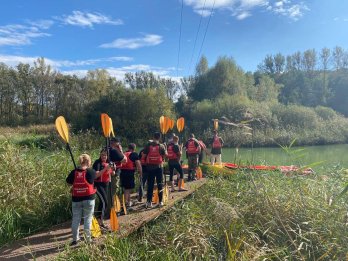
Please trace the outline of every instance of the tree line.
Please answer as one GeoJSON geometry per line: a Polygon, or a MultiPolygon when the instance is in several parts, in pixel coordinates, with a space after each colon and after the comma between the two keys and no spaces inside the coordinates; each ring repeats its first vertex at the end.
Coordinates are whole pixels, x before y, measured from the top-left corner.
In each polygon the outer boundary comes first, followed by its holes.
{"type": "Polygon", "coordinates": [[[281,54],[267,55],[254,72],[245,72],[231,57],[221,56],[214,65],[209,66],[207,58],[203,56],[197,65],[194,75],[182,79],[180,83],[168,78],[159,77],[150,72],[127,73],[122,82],[110,76],[105,69],[90,70],[83,79],[73,75],[65,75],[52,69],[43,58],[38,59],[33,66],[26,64],[19,64],[13,68],[0,63],[0,124],[5,125],[20,125],[42,123],[52,123],[57,115],[64,115],[67,119],[77,129],[99,128],[99,116],[101,112],[106,112],[113,118],[118,135],[134,141],[148,137],[158,126],[158,118],[162,115],[173,117],[185,116],[187,130],[208,139],[212,127],[211,119],[224,116],[233,122],[248,121],[254,131],[253,140],[241,130],[227,126],[220,127],[227,144],[236,146],[254,143],[261,145],[271,145],[288,142],[295,137],[303,144],[317,144],[348,142],[348,121],[341,114],[348,116],[347,98],[348,90],[348,54],[342,47],[336,47],[332,50],[324,48],[318,53],[313,49],[286,56],[281,54]]]}

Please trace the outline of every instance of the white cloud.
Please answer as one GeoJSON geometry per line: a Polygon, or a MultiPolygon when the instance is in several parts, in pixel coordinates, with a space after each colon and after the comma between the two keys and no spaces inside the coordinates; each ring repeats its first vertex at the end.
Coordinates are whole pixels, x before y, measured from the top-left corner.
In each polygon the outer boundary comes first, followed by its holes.
{"type": "Polygon", "coordinates": [[[236,17],[238,20],[242,20],[252,15],[248,12],[246,11],[245,11],[241,13],[236,16],[236,17]]]}
{"type": "Polygon", "coordinates": [[[46,36],[50,36],[50,34],[45,33],[41,31],[38,27],[34,26],[30,26],[15,24],[12,24],[4,26],[0,26],[0,46],[15,46],[28,45],[32,43],[31,40],[34,38],[42,37],[46,36]]]}
{"type": "Polygon", "coordinates": [[[305,11],[309,10],[307,6],[302,2],[294,4],[294,0],[214,0],[184,0],[185,5],[193,7],[193,11],[204,17],[209,16],[212,9],[214,6],[214,10],[227,10],[231,12],[234,17],[239,20],[242,20],[252,15],[252,10],[259,8],[263,8],[271,12],[282,15],[286,16],[294,20],[297,20],[303,16],[305,11]]]}
{"type": "Polygon", "coordinates": [[[154,34],[146,34],[144,37],[140,38],[121,38],[117,39],[110,43],[105,43],[100,45],[100,47],[105,48],[116,48],[131,49],[135,49],[147,46],[154,46],[159,44],[163,42],[162,36],[154,34]]]}
{"type": "Polygon", "coordinates": [[[304,3],[294,4],[289,0],[279,0],[281,1],[277,1],[273,6],[272,10],[274,13],[289,17],[290,18],[296,21],[298,20],[304,15],[305,11],[309,11],[309,9],[304,3]]]}
{"type": "MultiPolygon", "coordinates": [[[[134,59],[131,57],[108,57],[106,58],[102,58],[82,60],[73,61],[65,60],[54,60],[46,58],[45,59],[46,64],[48,64],[57,69],[59,68],[74,67],[94,65],[101,63],[105,63],[119,61],[126,62],[131,61],[134,59]]],[[[6,65],[14,67],[20,63],[26,63],[32,65],[34,64],[34,60],[35,62],[39,57],[16,56],[10,55],[0,55],[0,62],[5,63],[6,65]]]]}
{"type": "Polygon", "coordinates": [[[62,17],[57,17],[55,18],[62,21],[66,24],[84,27],[88,27],[92,28],[94,24],[101,24],[120,25],[124,22],[120,19],[113,20],[113,19],[109,17],[99,13],[92,13],[77,11],[73,11],[73,15],[65,15],[62,17]]]}
{"type": "Polygon", "coordinates": [[[54,23],[54,21],[52,20],[47,20],[41,19],[43,20],[32,21],[28,20],[27,22],[31,25],[41,29],[44,29],[45,30],[50,28],[54,23]]]}
{"type": "MultiPolygon", "coordinates": [[[[145,64],[134,64],[129,66],[115,67],[111,67],[103,68],[108,71],[109,74],[119,80],[123,80],[125,76],[125,74],[130,72],[132,73],[140,71],[152,72],[155,75],[160,76],[164,78],[170,78],[174,80],[180,81],[181,77],[174,77],[170,75],[175,69],[174,67],[168,67],[166,68],[162,67],[158,67],[145,64]]],[[[78,70],[72,70],[62,71],[63,74],[77,75],[79,77],[83,77],[87,75],[88,70],[82,70],[76,69],[78,70]]]]}

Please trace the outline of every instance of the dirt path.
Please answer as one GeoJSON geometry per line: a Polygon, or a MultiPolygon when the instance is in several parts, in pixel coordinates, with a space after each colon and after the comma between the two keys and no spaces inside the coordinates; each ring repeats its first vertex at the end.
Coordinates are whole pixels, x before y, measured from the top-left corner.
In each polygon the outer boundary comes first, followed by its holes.
{"type": "MultiPolygon", "coordinates": [[[[25,260],[46,260],[52,258],[65,248],[66,245],[70,243],[72,239],[71,232],[71,222],[67,222],[53,227],[50,230],[37,234],[28,237],[17,241],[10,245],[0,249],[0,260],[14,260],[18,261],[25,260]]],[[[173,206],[177,202],[183,199],[192,193],[206,182],[206,179],[202,179],[194,182],[186,183],[185,187],[189,189],[187,192],[174,192],[170,194],[169,201],[163,208],[154,208],[149,210],[144,208],[144,203],[139,203],[134,206],[134,211],[133,211],[127,215],[118,217],[120,226],[120,230],[116,234],[117,237],[125,237],[138,229],[142,226],[160,215],[165,211],[173,206]]],[[[97,242],[102,242],[104,238],[99,238],[97,242]]]]}

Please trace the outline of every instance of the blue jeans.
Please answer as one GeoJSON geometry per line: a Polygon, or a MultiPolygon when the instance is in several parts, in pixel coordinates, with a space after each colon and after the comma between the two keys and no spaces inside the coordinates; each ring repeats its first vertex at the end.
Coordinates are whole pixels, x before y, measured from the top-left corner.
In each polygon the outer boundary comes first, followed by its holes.
{"type": "Polygon", "coordinates": [[[85,200],[78,202],[72,202],[72,214],[73,212],[72,227],[73,241],[77,241],[80,239],[79,234],[79,227],[82,216],[84,219],[84,231],[86,238],[87,242],[91,242],[91,235],[90,228],[91,230],[92,219],[95,205],[95,201],[94,199],[92,200],[85,200]]]}

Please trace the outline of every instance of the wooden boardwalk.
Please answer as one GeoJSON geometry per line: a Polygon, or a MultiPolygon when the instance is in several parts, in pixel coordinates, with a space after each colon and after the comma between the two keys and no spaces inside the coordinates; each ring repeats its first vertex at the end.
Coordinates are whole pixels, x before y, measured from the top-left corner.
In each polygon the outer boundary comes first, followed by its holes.
{"type": "MultiPolygon", "coordinates": [[[[52,227],[50,230],[24,238],[0,249],[0,260],[14,261],[29,260],[46,260],[54,258],[60,252],[72,241],[71,228],[71,221],[52,227]]],[[[120,230],[114,234],[118,237],[125,237],[160,215],[164,212],[169,209],[177,202],[183,199],[191,194],[205,183],[206,179],[204,178],[194,182],[185,183],[185,187],[189,190],[185,192],[177,192],[170,193],[169,202],[162,208],[145,209],[144,203],[138,203],[134,206],[133,211],[126,215],[118,217],[120,226],[120,230]]],[[[98,239],[98,243],[102,243],[104,238],[103,236],[98,239]]]]}

